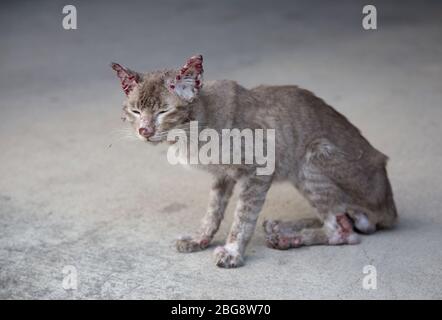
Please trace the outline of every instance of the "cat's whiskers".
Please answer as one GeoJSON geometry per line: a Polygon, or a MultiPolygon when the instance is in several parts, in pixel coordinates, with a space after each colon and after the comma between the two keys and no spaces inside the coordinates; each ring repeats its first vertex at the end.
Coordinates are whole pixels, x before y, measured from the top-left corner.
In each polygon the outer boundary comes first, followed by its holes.
{"type": "Polygon", "coordinates": [[[119,128],[112,131],[112,134],[116,135],[117,142],[118,141],[123,141],[121,140],[132,141],[137,141],[139,140],[136,136],[132,128],[119,128]]]}

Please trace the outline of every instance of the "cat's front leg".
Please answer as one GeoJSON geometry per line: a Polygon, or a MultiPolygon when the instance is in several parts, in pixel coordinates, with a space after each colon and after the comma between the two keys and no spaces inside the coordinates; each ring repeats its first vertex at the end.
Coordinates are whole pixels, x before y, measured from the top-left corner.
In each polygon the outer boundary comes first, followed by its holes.
{"type": "Polygon", "coordinates": [[[207,211],[202,221],[200,229],[195,236],[189,237],[182,237],[176,241],[176,247],[179,252],[192,252],[201,250],[207,248],[216,233],[223,218],[226,207],[231,196],[235,185],[235,180],[226,176],[217,176],[212,186],[209,197],[209,203],[207,211]]]}
{"type": "Polygon", "coordinates": [[[215,249],[215,260],[218,267],[231,268],[238,267],[244,264],[244,255],[246,247],[253,234],[259,214],[265,201],[266,195],[271,185],[272,180],[272,176],[258,176],[254,175],[242,181],[241,189],[238,203],[236,209],[233,223],[226,244],[215,249]]]}

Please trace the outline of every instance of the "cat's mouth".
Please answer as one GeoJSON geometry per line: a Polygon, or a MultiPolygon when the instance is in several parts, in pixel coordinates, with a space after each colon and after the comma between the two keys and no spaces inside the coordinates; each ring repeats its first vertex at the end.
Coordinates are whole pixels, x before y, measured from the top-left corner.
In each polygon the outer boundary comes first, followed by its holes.
{"type": "Polygon", "coordinates": [[[148,143],[155,144],[156,144],[160,143],[164,141],[164,138],[162,136],[154,135],[150,137],[146,137],[140,136],[140,138],[144,141],[148,143]]]}
{"type": "Polygon", "coordinates": [[[150,143],[155,145],[160,143],[165,142],[171,145],[175,144],[178,141],[173,139],[171,140],[167,140],[166,138],[162,137],[157,137],[153,136],[147,139],[146,138],[146,142],[150,143]]]}
{"type": "Polygon", "coordinates": [[[144,128],[140,128],[139,130],[138,128],[138,133],[137,135],[139,139],[145,142],[156,144],[162,142],[163,140],[163,136],[161,133],[153,131],[152,129],[148,130],[144,128]]]}
{"type": "MultiPolygon", "coordinates": [[[[156,144],[154,145],[164,142],[168,142],[167,137],[167,132],[161,131],[154,132],[152,135],[145,135],[139,130],[137,135],[139,139],[143,141],[152,144],[156,144]]],[[[171,144],[175,143],[177,141],[170,141],[171,144]]]]}
{"type": "Polygon", "coordinates": [[[154,137],[147,138],[147,142],[151,143],[156,144],[163,142],[163,139],[162,138],[153,136],[154,137]]]}

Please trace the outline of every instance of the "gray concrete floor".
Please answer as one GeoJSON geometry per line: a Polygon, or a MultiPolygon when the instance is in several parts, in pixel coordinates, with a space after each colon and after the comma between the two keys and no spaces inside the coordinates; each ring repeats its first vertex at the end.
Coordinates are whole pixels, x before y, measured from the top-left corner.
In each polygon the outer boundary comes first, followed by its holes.
{"type": "MultiPolygon", "coordinates": [[[[254,1],[237,3],[233,1],[126,1],[74,1],[78,10],[78,31],[64,31],[61,26],[63,1],[29,1],[0,5],[0,298],[6,299],[209,298],[293,299],[328,298],[336,299],[359,298],[442,298],[442,245],[441,184],[442,55],[441,4],[436,1],[377,1],[378,31],[364,31],[361,27],[363,1],[326,1],[254,1]],[[203,173],[171,166],[166,162],[165,147],[154,147],[121,138],[120,106],[123,96],[118,83],[108,66],[109,61],[116,61],[141,71],[181,65],[187,56],[201,52],[205,58],[205,78],[210,79],[230,78],[248,87],[260,84],[296,84],[312,90],[347,116],[375,146],[390,156],[389,170],[401,219],[396,230],[365,237],[359,246],[312,247],[280,252],[265,248],[262,229],[258,228],[249,247],[246,267],[234,270],[218,269],[213,263],[212,250],[186,255],[176,253],[172,244],[176,237],[194,231],[206,207],[210,177],[203,173]],[[78,271],[78,289],[67,291],[62,288],[62,268],[72,264],[78,271]],[[371,264],[377,268],[377,291],[362,288],[363,266],[371,264]]],[[[313,214],[306,202],[289,185],[277,185],[272,188],[261,217],[294,218],[313,214]]],[[[232,205],[215,242],[222,243],[232,219],[232,205]]]]}

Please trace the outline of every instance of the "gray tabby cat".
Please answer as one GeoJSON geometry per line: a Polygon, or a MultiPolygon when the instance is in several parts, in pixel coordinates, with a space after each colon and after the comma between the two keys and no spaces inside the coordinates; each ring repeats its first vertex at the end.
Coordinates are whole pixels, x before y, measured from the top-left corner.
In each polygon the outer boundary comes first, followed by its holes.
{"type": "Polygon", "coordinates": [[[206,82],[202,88],[202,56],[198,55],[190,58],[181,70],[169,70],[140,74],[113,63],[112,67],[117,73],[127,97],[123,110],[123,118],[131,123],[138,137],[147,142],[157,143],[166,141],[167,132],[175,128],[186,128],[192,120],[220,132],[225,128],[260,128],[276,130],[275,169],[272,175],[256,175],[257,164],[217,165],[196,166],[211,172],[214,178],[208,208],[198,232],[194,236],[178,239],[175,246],[179,252],[191,252],[207,248],[218,229],[235,185],[239,183],[239,201],[236,207],[233,223],[225,245],[215,248],[215,261],[218,266],[228,268],[243,266],[246,247],[251,238],[260,212],[271,184],[276,181],[289,181],[301,192],[316,210],[318,218],[286,222],[268,220],[263,223],[267,245],[272,248],[283,249],[295,248],[305,245],[325,245],[354,244],[359,242],[358,232],[368,234],[382,228],[389,228],[394,225],[397,215],[392,191],[386,171],[387,157],[373,147],[347,119],[311,92],[295,86],[260,86],[249,90],[232,81],[227,80],[206,82]]]}

